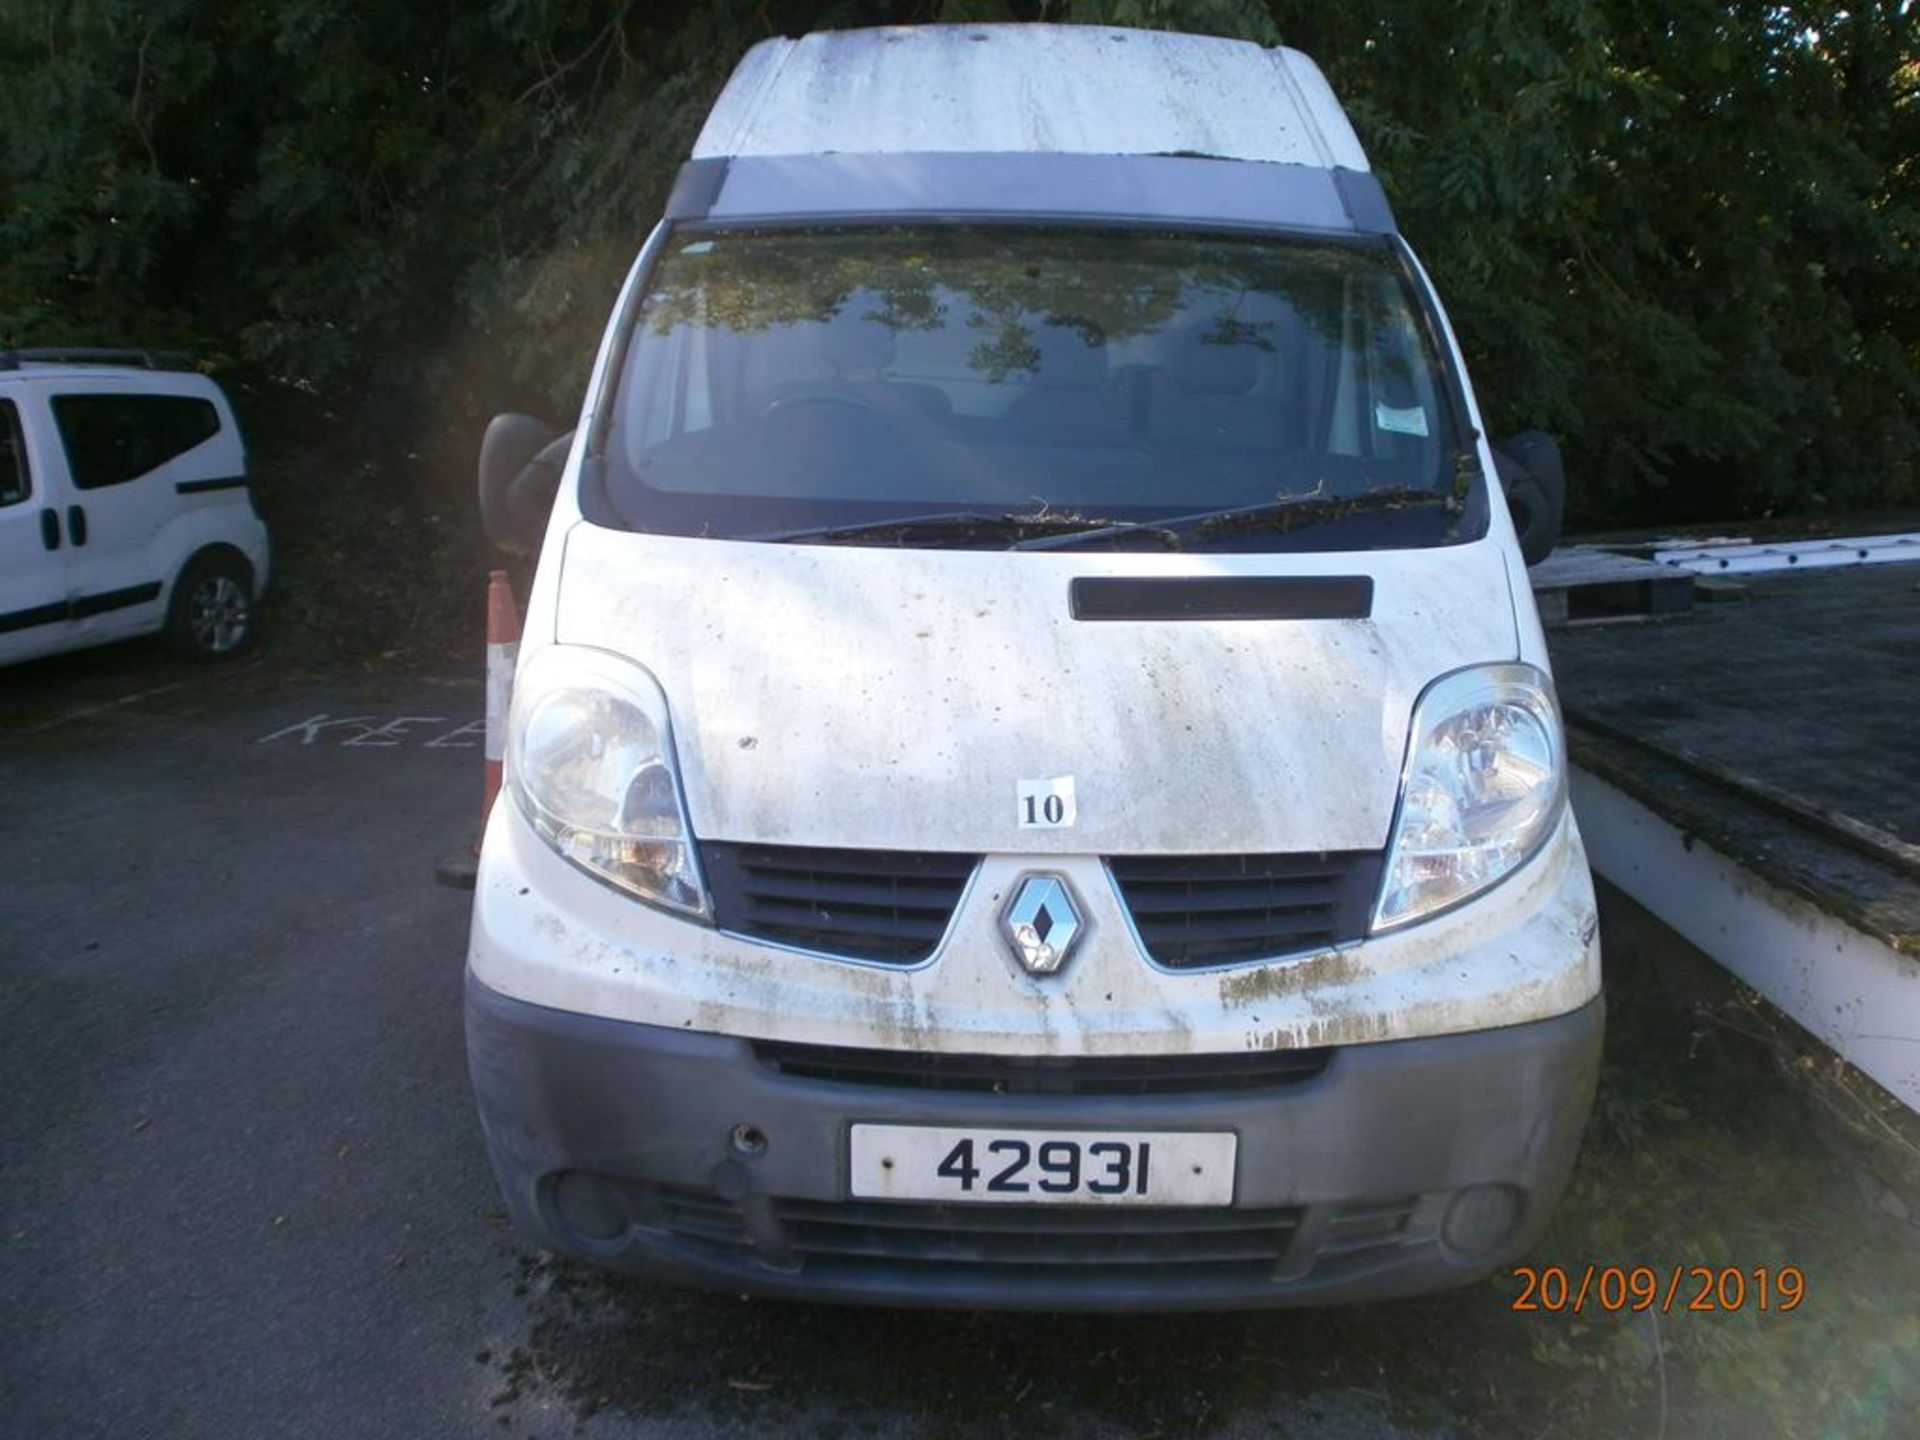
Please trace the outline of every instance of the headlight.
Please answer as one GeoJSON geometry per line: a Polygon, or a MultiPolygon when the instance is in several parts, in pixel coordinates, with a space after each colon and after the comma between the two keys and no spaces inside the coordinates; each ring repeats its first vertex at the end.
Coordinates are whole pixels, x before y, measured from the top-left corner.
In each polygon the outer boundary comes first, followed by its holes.
{"type": "Polygon", "coordinates": [[[1372,929],[1384,930],[1432,915],[1483,891],[1528,860],[1551,833],[1565,803],[1564,740],[1550,677],[1530,665],[1500,664],[1459,671],[1434,681],[1416,703],[1396,822],[1372,929]]]}
{"type": "Polygon", "coordinates": [[[710,909],[686,820],[663,692],[647,671],[603,651],[556,644],[537,653],[517,675],[508,728],[505,782],[530,823],[563,857],[597,877],[651,903],[705,919],[710,909]]]}

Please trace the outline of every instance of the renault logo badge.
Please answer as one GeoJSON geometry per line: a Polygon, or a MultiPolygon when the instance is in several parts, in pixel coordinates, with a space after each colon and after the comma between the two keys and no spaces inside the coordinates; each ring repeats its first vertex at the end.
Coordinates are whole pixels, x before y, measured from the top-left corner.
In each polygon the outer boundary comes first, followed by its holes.
{"type": "Polygon", "coordinates": [[[1002,928],[1016,957],[1030,974],[1045,975],[1057,972],[1068,957],[1084,925],[1065,877],[1052,874],[1029,874],[1015,886],[1013,899],[1002,919],[1002,928]]]}

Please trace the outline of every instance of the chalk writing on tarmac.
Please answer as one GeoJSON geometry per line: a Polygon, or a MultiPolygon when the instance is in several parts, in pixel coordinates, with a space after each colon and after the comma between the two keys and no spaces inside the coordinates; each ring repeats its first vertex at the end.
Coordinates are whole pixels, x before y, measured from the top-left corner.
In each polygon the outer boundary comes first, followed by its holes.
{"type": "Polygon", "coordinates": [[[336,716],[320,713],[257,738],[255,745],[278,744],[303,747],[465,749],[482,747],[485,729],[484,717],[459,723],[449,717],[416,715],[384,716],[375,715],[336,716]]]}

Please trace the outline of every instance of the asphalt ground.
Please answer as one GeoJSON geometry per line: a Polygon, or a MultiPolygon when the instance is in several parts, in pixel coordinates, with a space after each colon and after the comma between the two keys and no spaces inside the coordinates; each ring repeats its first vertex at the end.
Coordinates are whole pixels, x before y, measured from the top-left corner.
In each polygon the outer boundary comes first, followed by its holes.
{"type": "Polygon", "coordinates": [[[1808,1290],[1802,1314],[1516,1314],[1514,1276],[1423,1300],[1318,1312],[1159,1318],[888,1314],[684,1293],[523,1252],[505,1228],[467,1091],[459,1004],[468,896],[433,883],[436,861],[473,832],[479,801],[479,677],[297,673],[267,661],[188,670],[139,645],[0,671],[0,1436],[1028,1436],[1909,1435],[1920,1396],[1920,1241],[1896,1174],[1829,1133],[1775,1050],[1712,1016],[1753,1013],[1712,968],[1616,895],[1602,903],[1613,1019],[1607,1078],[1579,1178],[1542,1262],[1803,1266],[1808,1290]]]}

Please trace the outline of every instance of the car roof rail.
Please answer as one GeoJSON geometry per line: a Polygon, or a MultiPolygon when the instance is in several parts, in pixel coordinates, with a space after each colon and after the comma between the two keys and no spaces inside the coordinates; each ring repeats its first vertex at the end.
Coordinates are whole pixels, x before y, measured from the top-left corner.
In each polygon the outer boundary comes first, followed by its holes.
{"type": "Polygon", "coordinates": [[[0,370],[16,370],[24,363],[125,365],[154,370],[194,370],[191,357],[182,352],[156,350],[140,348],[100,347],[23,347],[0,349],[0,370]]]}

